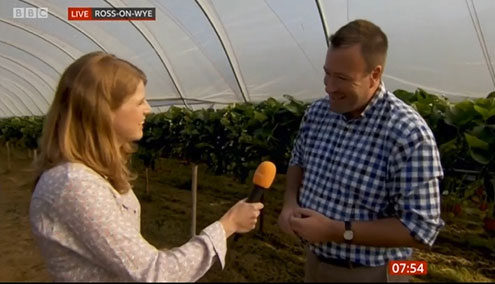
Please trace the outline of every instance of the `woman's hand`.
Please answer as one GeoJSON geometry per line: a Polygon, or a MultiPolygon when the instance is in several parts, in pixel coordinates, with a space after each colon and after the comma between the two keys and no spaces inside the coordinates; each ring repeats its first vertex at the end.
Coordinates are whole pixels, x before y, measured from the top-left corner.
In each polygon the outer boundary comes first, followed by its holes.
{"type": "Polygon", "coordinates": [[[247,203],[245,199],[239,201],[232,207],[219,219],[226,233],[227,238],[234,233],[245,233],[250,231],[255,228],[260,211],[264,206],[261,202],[253,203],[247,203]]]}

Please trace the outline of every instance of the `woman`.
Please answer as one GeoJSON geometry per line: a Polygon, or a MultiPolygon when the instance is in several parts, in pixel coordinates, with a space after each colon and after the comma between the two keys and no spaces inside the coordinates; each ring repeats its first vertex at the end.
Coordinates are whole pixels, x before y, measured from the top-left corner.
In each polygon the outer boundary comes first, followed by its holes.
{"type": "Polygon", "coordinates": [[[57,281],[196,281],[206,272],[217,258],[224,267],[226,249],[226,239],[235,232],[243,233],[252,230],[263,205],[259,203],[251,204],[241,200],[226,212],[224,216],[180,247],[169,250],[157,250],[140,235],[140,205],[129,183],[132,175],[126,165],[133,150],[132,142],[140,139],[143,134],[142,130],[146,115],[150,113],[150,107],[145,98],[146,76],[139,68],[126,61],[102,52],[94,52],[81,57],[67,68],[61,78],[52,104],[44,122],[40,158],[38,162],[39,175],[30,206],[30,219],[32,230],[48,269],[57,281]]]}

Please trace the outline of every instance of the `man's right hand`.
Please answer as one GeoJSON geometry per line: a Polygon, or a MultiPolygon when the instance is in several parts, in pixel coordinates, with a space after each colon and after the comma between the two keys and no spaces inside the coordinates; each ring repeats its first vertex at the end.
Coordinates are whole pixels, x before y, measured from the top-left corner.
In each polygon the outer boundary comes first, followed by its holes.
{"type": "Polygon", "coordinates": [[[290,218],[294,215],[297,208],[301,208],[297,205],[285,205],[282,210],[279,216],[278,220],[278,224],[282,231],[296,238],[298,238],[298,237],[293,230],[290,225],[290,218]]]}
{"type": "Polygon", "coordinates": [[[297,201],[299,188],[301,187],[303,176],[304,171],[301,167],[296,165],[288,166],[286,177],[287,175],[287,181],[286,190],[284,196],[284,203],[283,207],[278,219],[278,224],[282,231],[293,237],[298,238],[298,237],[295,233],[291,227],[290,222],[291,217],[302,217],[300,216],[295,216],[296,209],[300,208],[297,201]]]}

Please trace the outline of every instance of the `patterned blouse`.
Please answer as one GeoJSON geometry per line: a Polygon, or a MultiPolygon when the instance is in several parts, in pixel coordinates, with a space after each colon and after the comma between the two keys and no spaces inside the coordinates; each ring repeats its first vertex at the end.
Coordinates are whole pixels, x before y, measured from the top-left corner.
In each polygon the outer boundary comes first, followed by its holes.
{"type": "Polygon", "coordinates": [[[42,174],[31,199],[30,212],[31,227],[49,271],[53,276],[55,281],[108,282],[141,281],[193,282],[201,278],[218,258],[223,269],[227,250],[225,232],[220,222],[216,221],[182,246],[168,250],[159,250],[146,241],[140,233],[140,204],[132,190],[125,194],[120,194],[101,176],[83,164],[73,163],[65,163],[48,170],[42,174]]]}

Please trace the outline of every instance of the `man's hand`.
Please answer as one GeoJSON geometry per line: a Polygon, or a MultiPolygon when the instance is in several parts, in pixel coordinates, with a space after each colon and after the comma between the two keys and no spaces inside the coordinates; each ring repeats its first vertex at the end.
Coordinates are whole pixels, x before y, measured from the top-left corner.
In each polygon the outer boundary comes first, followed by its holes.
{"type": "Polygon", "coordinates": [[[332,228],[335,226],[336,222],[329,218],[313,210],[304,208],[296,208],[293,213],[290,217],[289,224],[295,234],[304,239],[312,243],[320,243],[327,242],[331,241],[335,234],[335,230],[332,228]]]}
{"type": "Polygon", "coordinates": [[[297,238],[297,236],[294,232],[294,231],[291,227],[290,220],[294,215],[294,211],[299,209],[301,208],[297,205],[288,205],[284,206],[279,216],[278,220],[278,224],[282,231],[296,238],[297,238]]]}

